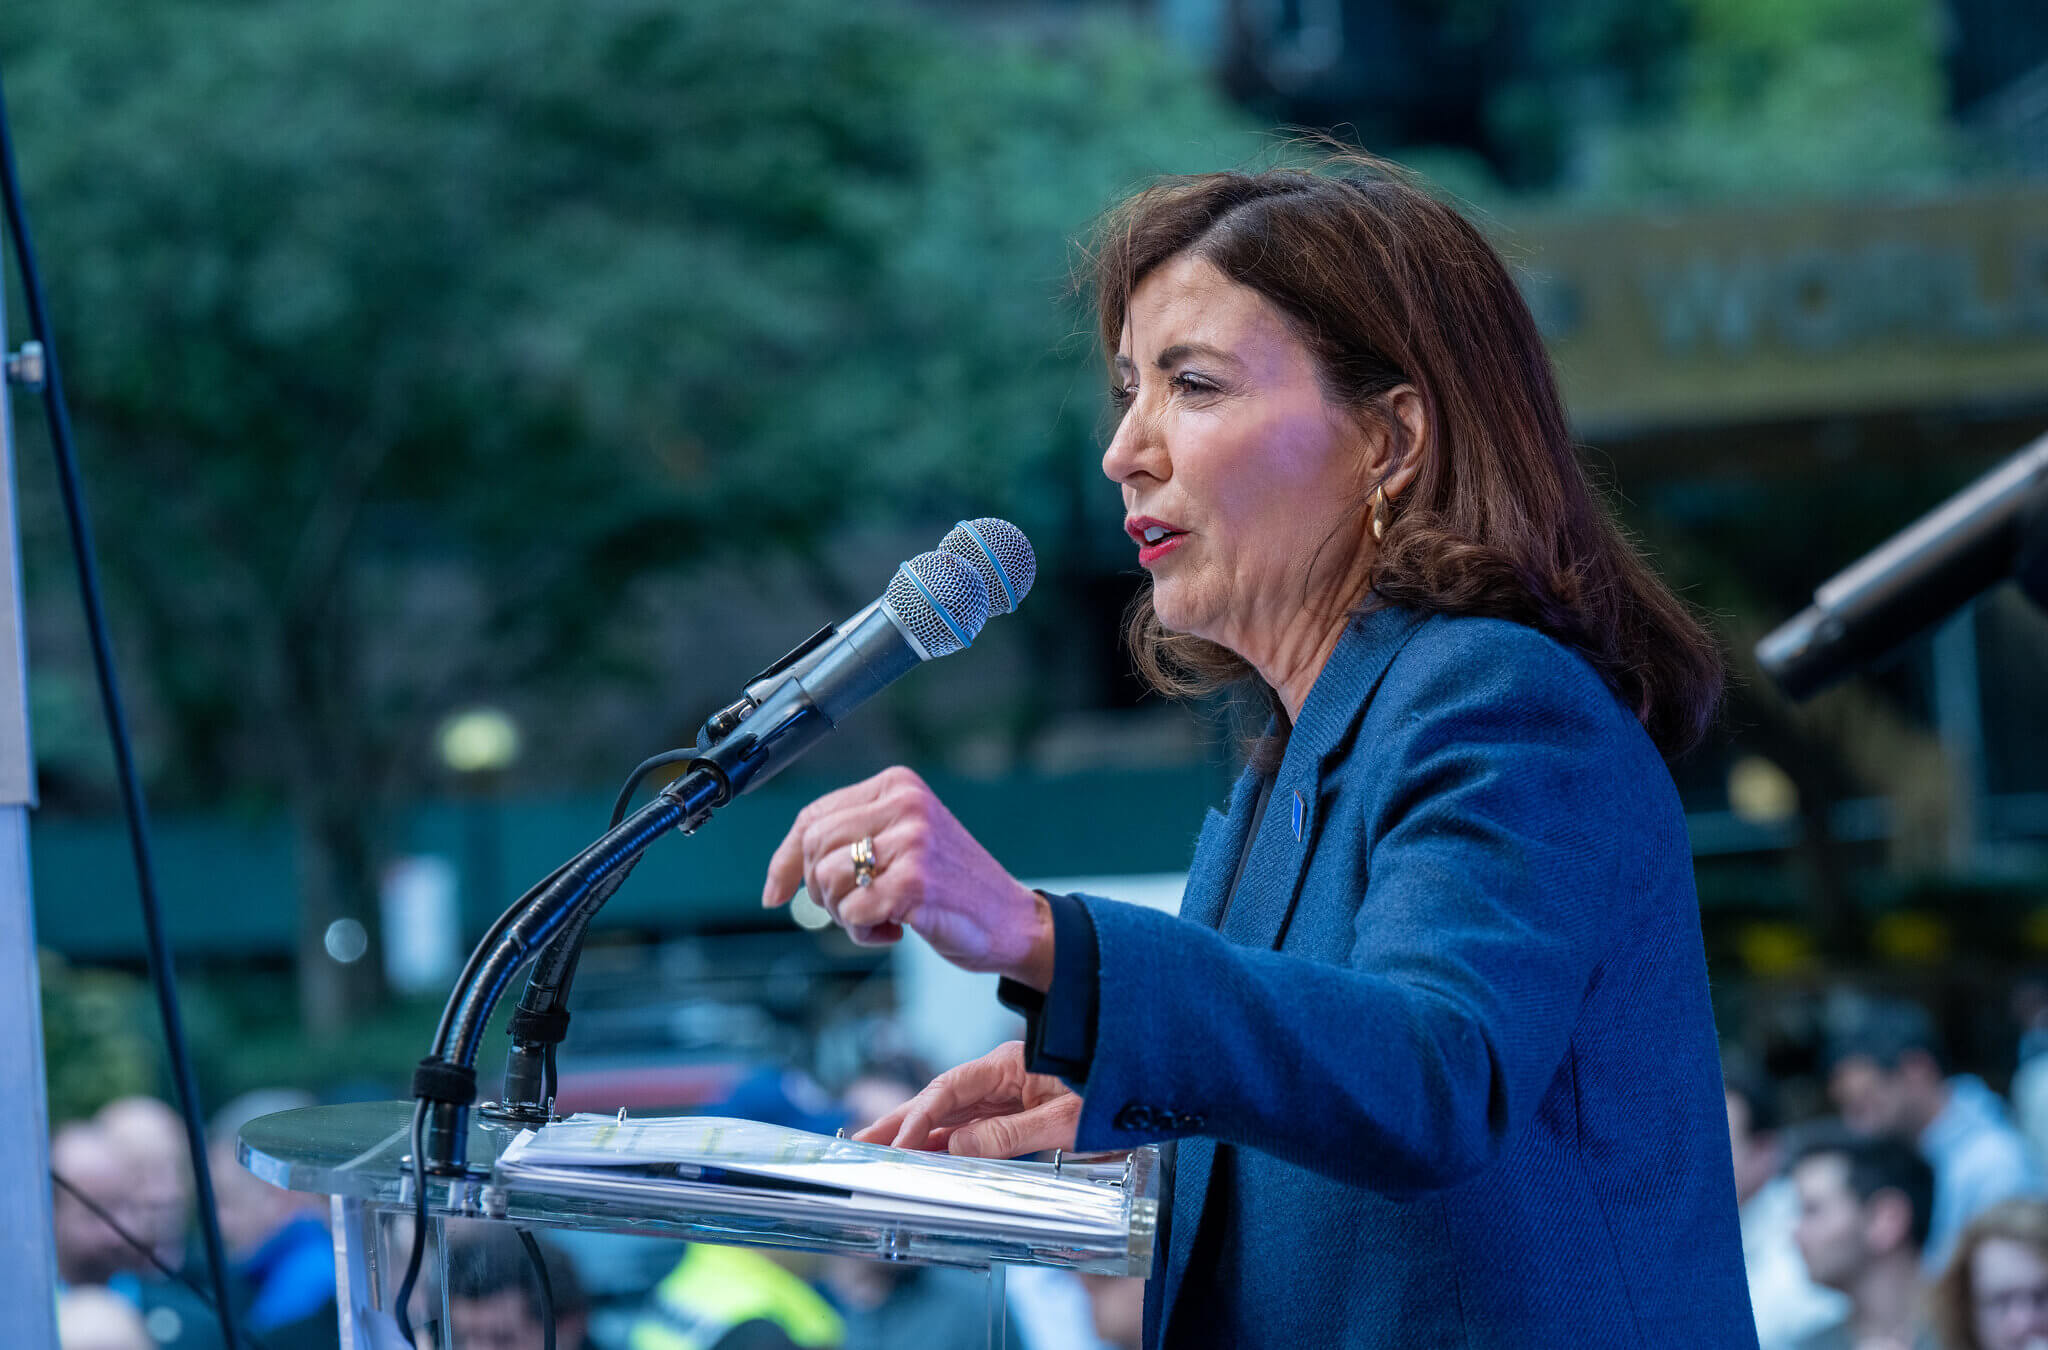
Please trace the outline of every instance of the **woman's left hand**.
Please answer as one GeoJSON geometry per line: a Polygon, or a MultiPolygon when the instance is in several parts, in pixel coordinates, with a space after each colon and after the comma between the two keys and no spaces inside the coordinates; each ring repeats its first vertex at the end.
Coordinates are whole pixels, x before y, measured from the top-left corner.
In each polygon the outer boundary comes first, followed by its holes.
{"type": "Polygon", "coordinates": [[[890,1144],[902,1148],[948,1151],[961,1156],[1008,1158],[1055,1148],[1072,1151],[1084,1099],[1056,1077],[1029,1073],[1025,1066],[1023,1043],[1013,1040],[975,1060],[942,1073],[912,1099],[853,1136],[857,1141],[890,1144]]]}
{"type": "Polygon", "coordinates": [[[787,904],[800,882],[858,944],[879,945],[899,941],[905,928],[915,931],[949,962],[968,970],[998,972],[1044,991],[1052,975],[1052,926],[1046,901],[1017,881],[973,838],[914,771],[898,766],[817,799],[802,810],[769,861],[763,906],[787,904]],[[853,846],[864,837],[873,843],[872,883],[857,886],[853,846]]]}

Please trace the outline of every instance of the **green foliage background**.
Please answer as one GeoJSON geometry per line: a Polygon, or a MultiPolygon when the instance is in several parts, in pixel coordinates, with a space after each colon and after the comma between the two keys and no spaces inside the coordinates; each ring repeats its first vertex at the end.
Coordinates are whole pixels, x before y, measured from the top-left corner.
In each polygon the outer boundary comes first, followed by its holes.
{"type": "Polygon", "coordinates": [[[284,716],[345,698],[380,724],[464,675],[425,661],[349,673],[350,653],[407,630],[404,590],[423,564],[442,564],[475,585],[473,633],[426,625],[452,654],[461,636],[502,679],[557,665],[607,618],[591,601],[636,575],[735,550],[810,550],[853,513],[907,514],[966,495],[1048,512],[1047,465],[1086,443],[1095,401],[1070,395],[1088,356],[1061,301],[1071,240],[1117,191],[1157,172],[1242,159],[1257,146],[1189,71],[1128,29],[1088,25],[1054,48],[959,33],[897,10],[804,0],[664,2],[269,5],[226,0],[149,0],[0,17],[10,99],[101,514],[149,529],[103,531],[175,713],[160,727],[198,792],[290,747],[284,716]]]}
{"type": "MultiPolygon", "coordinates": [[[[384,811],[429,787],[431,727],[456,702],[521,690],[574,702],[608,690],[658,725],[679,715],[620,616],[637,591],[734,558],[781,559],[819,589],[834,585],[826,551],[846,525],[921,519],[970,501],[1018,520],[1039,544],[1049,588],[1083,578],[1076,503],[1095,491],[1097,388],[1088,324],[1066,292],[1073,245],[1100,207],[1154,174],[1254,162],[1271,149],[1157,29],[1101,11],[1015,31],[959,22],[944,9],[794,0],[355,0],[322,6],[255,0],[76,0],[0,7],[0,67],[55,313],[154,794],[167,805],[292,812],[303,866],[301,1002],[315,1027],[376,1005],[375,957],[344,968],[318,954],[327,923],[353,917],[371,929],[384,811]]],[[[1526,18],[1529,59],[1486,99],[1499,162],[1422,146],[1399,155],[1495,213],[1938,189],[1983,167],[1946,112],[1938,0],[1459,0],[1442,22],[1473,34],[1526,18]]],[[[52,809],[105,807],[108,778],[34,416],[22,416],[24,525],[38,663],[32,691],[45,799],[52,809]]],[[[1751,541],[1780,533],[1812,552],[1814,491],[1764,493],[1711,520],[1634,511],[1660,558],[1741,636],[1761,628],[1791,565],[1751,541]]],[[[1885,717],[1818,718],[1773,704],[1741,710],[1746,723],[1823,768],[1885,717]]],[[[1875,507],[1830,518],[1846,557],[1890,530],[1875,507]]],[[[1918,481],[1871,488],[1907,514],[1926,489],[1918,481]]],[[[54,1004],[55,1044],[94,1018],[54,1004]]],[[[120,1049],[103,1058],[117,1077],[146,1072],[120,1049]]],[[[1919,774],[1925,743],[1891,757],[1919,774]]],[[[1812,795],[1849,791],[1843,767],[1812,795]]]]}
{"type": "MultiPolygon", "coordinates": [[[[1125,25],[1088,22],[1051,45],[960,31],[899,8],[791,0],[266,4],[243,0],[148,0],[0,13],[0,55],[130,668],[141,674],[157,790],[172,801],[284,801],[300,826],[308,1013],[321,1023],[375,1002],[373,959],[343,969],[316,954],[327,923],[352,916],[372,929],[379,811],[432,773],[427,734],[457,699],[584,682],[633,662],[614,619],[635,582],[731,555],[812,559],[844,522],[902,520],[968,499],[1038,525],[1066,510],[1098,405],[1065,291],[1071,241],[1119,191],[1160,172],[1239,161],[1258,145],[1184,65],[1125,25]]],[[[92,741],[59,736],[45,747],[44,780],[55,801],[91,802],[105,779],[92,741]]],[[[51,512],[29,510],[31,586],[65,605],[51,512]]],[[[38,706],[80,706],[77,679],[38,706]]]]}
{"type": "Polygon", "coordinates": [[[118,972],[75,967],[53,953],[42,952],[38,961],[49,1117],[53,1123],[86,1118],[117,1097],[159,1090],[157,1043],[142,1029],[149,1025],[148,991],[140,980],[118,972]]]}

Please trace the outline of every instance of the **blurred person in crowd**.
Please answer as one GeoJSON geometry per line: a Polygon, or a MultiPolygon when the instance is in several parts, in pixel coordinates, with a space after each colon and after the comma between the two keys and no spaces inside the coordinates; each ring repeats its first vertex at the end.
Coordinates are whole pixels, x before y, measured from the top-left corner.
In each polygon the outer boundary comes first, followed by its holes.
{"type": "Polygon", "coordinates": [[[1931,1293],[1932,1314],[1944,1350],[2048,1350],[2048,1201],[2031,1197],[2004,1201],[1976,1217],[1965,1227],[1950,1262],[1931,1293]]]}
{"type": "Polygon", "coordinates": [[[184,1121],[175,1109],[155,1097],[139,1095],[117,1099],[99,1110],[94,1119],[135,1164],[138,1185],[133,1203],[158,1262],[174,1271],[183,1268],[192,1216],[194,1187],[184,1121]]]}
{"type": "MultiPolygon", "coordinates": [[[[532,1259],[514,1227],[502,1222],[457,1222],[450,1225],[446,1279],[452,1350],[543,1350],[546,1307],[532,1259]]],[[[546,1238],[535,1235],[547,1272],[554,1319],[557,1350],[583,1350],[587,1343],[588,1307],[581,1282],[571,1262],[546,1238]]]]}
{"type": "Polygon", "coordinates": [[[108,1289],[96,1286],[75,1286],[60,1292],[57,1307],[58,1343],[62,1350],[158,1350],[158,1344],[151,1336],[140,1313],[131,1302],[108,1289]]]}
{"type": "MultiPolygon", "coordinates": [[[[838,1350],[846,1338],[846,1321],[807,1277],[817,1269],[817,1260],[802,1253],[692,1243],[650,1294],[645,1309],[630,1327],[626,1350],[838,1350]]],[[[844,1123],[844,1112],[807,1075],[766,1067],[740,1081],[712,1113],[762,1121],[829,1135],[844,1123]]]]}
{"type": "Polygon", "coordinates": [[[157,1244],[150,1225],[163,1217],[147,1203],[146,1165],[98,1119],[63,1125],[51,1139],[51,1171],[61,1182],[53,1184],[53,1211],[58,1279],[64,1287],[103,1285],[139,1313],[154,1345],[169,1350],[213,1350],[222,1343],[217,1318],[208,1301],[154,1265],[157,1244]],[[113,1223],[92,1212],[95,1204],[113,1223]]]}
{"type": "Polygon", "coordinates": [[[1012,1343],[1026,1350],[1105,1350],[1096,1331],[1091,1294],[1083,1278],[1070,1270],[1040,1265],[1013,1266],[1007,1273],[1005,1287],[1007,1320],[1012,1343]]]}
{"type": "Polygon", "coordinates": [[[2020,1030],[2017,1047],[2018,1066],[2011,1080],[2009,1094],[2016,1124],[2028,1143],[2037,1162],[2048,1162],[2048,980],[2033,978],[2018,982],[2010,999],[2013,1018],[2020,1030]]]}
{"type": "Polygon", "coordinates": [[[656,1286],[646,1312],[633,1324],[627,1342],[628,1350],[836,1350],[843,1345],[847,1327],[837,1310],[792,1267],[797,1258],[760,1249],[691,1243],[677,1266],[656,1286]]]}
{"type": "MultiPolygon", "coordinates": [[[[934,1350],[964,1350],[986,1346],[988,1323],[987,1278],[972,1272],[829,1255],[820,1263],[822,1285],[845,1319],[844,1350],[892,1350],[906,1345],[934,1350]]],[[[864,1128],[916,1092],[931,1076],[920,1064],[891,1060],[869,1064],[840,1094],[851,1131],[864,1128]]]]}
{"type": "Polygon", "coordinates": [[[1931,1018],[1922,1007],[1904,999],[1873,1000],[1855,1021],[1831,1037],[1829,1091],[1847,1126],[1866,1135],[1892,1134],[1914,1140],[1937,1178],[1934,1207],[1923,1259],[1930,1278],[1943,1268],[1965,1222],[2002,1199],[2044,1191],[2043,1173],[1997,1095],[1973,1074],[1947,1075],[1945,1057],[1931,1018]]]}
{"type": "Polygon", "coordinates": [[[136,1201],[140,1187],[135,1163],[101,1126],[85,1121],[62,1125],[52,1136],[49,1155],[52,1174],[59,1179],[52,1194],[57,1279],[65,1286],[104,1285],[120,1276],[130,1276],[145,1260],[123,1232],[141,1237],[147,1225],[136,1201]],[[111,1225],[94,1210],[94,1205],[113,1220],[111,1225]]]}
{"type": "Polygon", "coordinates": [[[117,1286],[135,1302],[155,1343],[164,1350],[211,1350],[225,1343],[210,1301],[198,1295],[178,1273],[188,1265],[203,1272],[203,1264],[187,1260],[195,1194],[183,1116],[159,1098],[138,1095],[110,1101],[93,1119],[129,1157],[137,1182],[133,1207],[152,1256],[137,1263],[131,1286],[125,1277],[117,1286]]]}
{"type": "Polygon", "coordinates": [[[219,1110],[210,1126],[209,1164],[216,1195],[223,1245],[245,1301],[241,1313],[243,1325],[273,1350],[332,1345],[337,1326],[336,1281],[332,1235],[325,1221],[327,1205],[323,1196],[282,1189],[252,1175],[236,1158],[240,1127],[259,1116],[316,1104],[312,1095],[291,1090],[271,1089],[246,1094],[219,1110]]]}
{"type": "Polygon", "coordinates": [[[1097,897],[1038,894],[1009,874],[909,769],[893,768],[806,805],[767,864],[762,902],[779,906],[803,886],[858,943],[888,943],[914,931],[956,966],[999,973],[1027,1036],[945,1074],[863,1137],[978,1156],[1177,1142],[1146,1321],[1150,1343],[1538,1346],[1753,1345],[1714,1028],[1684,814],[1664,760],[1701,736],[1721,696],[1715,643],[1618,531],[1579,462],[1543,342],[1510,271],[1480,231],[1394,165],[1334,152],[1319,168],[1169,178],[1110,211],[1088,256],[1116,425],[1101,462],[1150,585],[1133,609],[1132,654],[1157,689],[1186,696],[1240,686],[1270,719],[1224,812],[1212,812],[1197,843],[1179,916],[1097,897]]]}
{"type": "Polygon", "coordinates": [[[1761,1350],[1789,1350],[1809,1333],[1843,1322],[1848,1310],[1846,1295],[1813,1282],[1793,1236],[1800,1206],[1793,1183],[1784,1170],[1785,1156],[1776,1085],[1738,1056],[1731,1056],[1723,1069],[1744,1257],[1761,1350]]]}
{"type": "Polygon", "coordinates": [[[1789,1171],[1800,1203],[1795,1237],[1813,1280],[1848,1296],[1849,1310],[1845,1322],[1809,1334],[1798,1343],[1800,1350],[1919,1350],[1930,1345],[1923,1318],[1920,1259],[1928,1228],[1934,1185],[1932,1170],[1909,1141],[1892,1137],[1867,1137],[1844,1130],[1818,1134],[1800,1148],[1789,1171]]]}
{"type": "Polygon", "coordinates": [[[1109,1350],[1141,1350],[1143,1342],[1144,1280],[1128,1277],[1086,1275],[1081,1277],[1090,1299],[1094,1332],[1100,1343],[1109,1350]]]}

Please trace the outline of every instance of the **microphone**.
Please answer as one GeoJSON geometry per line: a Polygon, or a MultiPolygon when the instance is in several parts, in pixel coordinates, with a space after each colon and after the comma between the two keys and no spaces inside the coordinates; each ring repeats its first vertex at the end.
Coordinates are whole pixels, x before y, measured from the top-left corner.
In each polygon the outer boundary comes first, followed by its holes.
{"type": "Polygon", "coordinates": [[[966,648],[983,627],[992,611],[989,591],[979,572],[952,552],[926,552],[901,564],[880,599],[838,627],[825,629],[749,686],[750,690],[775,677],[756,705],[749,696],[706,724],[707,743],[689,763],[685,777],[706,769],[723,781],[722,801],[761,785],[838,724],[852,710],[925,661],[966,648]]]}
{"type": "Polygon", "coordinates": [[[1029,592],[1035,580],[1036,566],[1035,554],[1023,533],[1016,525],[996,517],[959,521],[940,543],[940,550],[960,557],[978,571],[988,590],[992,615],[1010,614],[1029,592]]]}
{"type": "MultiPolygon", "coordinates": [[[[1010,614],[1029,592],[1035,580],[1036,562],[1032,547],[1020,528],[1004,519],[988,517],[959,521],[940,543],[938,551],[954,555],[975,569],[987,589],[990,616],[1010,614]]],[[[707,720],[699,741],[715,740],[732,730],[788,680],[805,676],[822,656],[823,648],[838,634],[847,632],[868,618],[883,602],[878,599],[838,624],[821,629],[757,675],[744,686],[740,698],[707,720]]]]}
{"type": "Polygon", "coordinates": [[[2019,571],[2031,597],[2048,606],[2048,580],[2042,575],[2048,554],[2048,435],[2043,436],[1815,590],[1813,604],[1765,637],[1755,649],[1760,666],[1793,698],[1803,699],[1901,645],[1994,584],[2019,571]]]}

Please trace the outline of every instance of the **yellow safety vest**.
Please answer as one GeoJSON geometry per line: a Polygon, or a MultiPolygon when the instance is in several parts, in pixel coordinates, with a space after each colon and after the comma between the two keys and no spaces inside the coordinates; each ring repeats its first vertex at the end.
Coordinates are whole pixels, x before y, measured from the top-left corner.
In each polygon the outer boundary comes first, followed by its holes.
{"type": "Polygon", "coordinates": [[[816,1290],[758,1250],[692,1243],[682,1259],[654,1290],[654,1308],[636,1320],[629,1336],[629,1350],[709,1350],[732,1328],[757,1320],[771,1321],[798,1345],[810,1350],[828,1350],[844,1342],[844,1320],[816,1290]]]}

